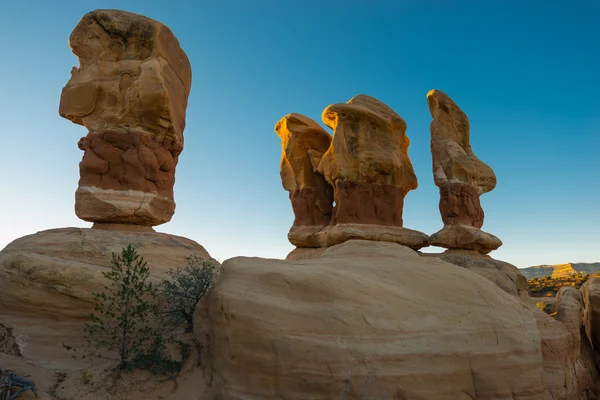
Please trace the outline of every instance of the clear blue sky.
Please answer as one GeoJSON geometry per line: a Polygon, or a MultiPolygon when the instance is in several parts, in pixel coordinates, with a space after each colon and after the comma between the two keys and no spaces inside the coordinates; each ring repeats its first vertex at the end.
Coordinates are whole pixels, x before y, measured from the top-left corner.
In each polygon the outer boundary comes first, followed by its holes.
{"type": "Polygon", "coordinates": [[[156,230],[189,237],[204,245],[220,261],[238,255],[283,258],[292,247],[285,238],[294,216],[279,177],[280,141],[272,129],[276,121],[289,112],[302,113],[320,122],[321,111],[330,103],[343,102],[362,92],[386,102],[408,121],[409,153],[419,180],[419,188],[407,195],[404,210],[405,226],[431,234],[441,228],[438,190],[433,184],[429,146],[429,115],[425,94],[433,87],[447,92],[470,117],[473,150],[498,174],[498,188],[481,198],[486,215],[484,229],[500,237],[505,245],[491,255],[521,267],[537,264],[600,261],[600,47],[600,4],[597,0],[545,1],[446,1],[399,0],[395,1],[150,1],[23,0],[3,2],[0,18],[0,42],[2,47],[0,113],[2,121],[0,155],[2,161],[0,211],[0,248],[20,236],[48,228],[91,225],[74,217],[73,205],[81,153],[76,143],[87,131],[58,116],[60,92],[77,60],[68,47],[69,34],[86,12],[99,8],[118,8],[155,18],[171,28],[192,62],[193,78],[185,135],[185,149],[178,164],[175,191],[177,209],[173,220],[156,230]]]}

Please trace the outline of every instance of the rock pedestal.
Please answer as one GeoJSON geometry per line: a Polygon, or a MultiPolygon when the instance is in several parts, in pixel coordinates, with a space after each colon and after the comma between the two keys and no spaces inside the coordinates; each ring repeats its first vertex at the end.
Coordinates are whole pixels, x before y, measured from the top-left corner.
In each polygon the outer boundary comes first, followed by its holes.
{"type": "Polygon", "coordinates": [[[80,165],[80,181],[76,193],[75,210],[78,218],[95,223],[133,224],[151,227],[170,221],[175,209],[173,190],[178,157],[183,149],[186,107],[191,85],[191,67],[187,57],[170,29],[159,22],[143,16],[119,10],[96,10],[85,15],[71,34],[69,43],[80,64],[79,68],[73,67],[71,78],[62,91],[59,112],[61,116],[86,127],[90,133],[79,141],[79,148],[85,152],[80,165]]]}
{"type": "Polygon", "coordinates": [[[484,212],[480,203],[480,196],[494,189],[496,185],[496,177],[492,169],[476,157],[471,148],[470,141],[469,121],[465,113],[444,92],[433,90],[426,95],[432,119],[431,126],[431,146],[434,181],[440,190],[440,201],[439,206],[444,228],[430,237],[429,244],[450,249],[475,250],[484,254],[496,249],[502,245],[500,239],[481,230],[484,220],[484,212]]]}
{"type": "MultiPolygon", "coordinates": [[[[354,399],[363,398],[463,400],[476,399],[586,400],[598,374],[594,364],[572,350],[571,336],[565,325],[540,311],[526,296],[526,282],[515,267],[474,252],[422,256],[406,247],[392,243],[352,240],[306,257],[300,257],[290,261],[240,257],[224,261],[222,274],[203,307],[198,308],[197,321],[211,321],[197,324],[199,338],[209,337],[216,398],[239,399],[255,398],[270,399],[354,399]]],[[[580,323],[574,328],[580,332],[580,323]]]]}
{"type": "Polygon", "coordinates": [[[0,302],[3,312],[33,313],[72,318],[87,317],[93,308],[93,292],[102,292],[107,281],[101,273],[110,270],[113,253],[120,254],[123,248],[131,244],[146,261],[153,277],[166,277],[166,273],[169,269],[186,266],[186,257],[194,255],[207,260],[211,258],[203,246],[188,238],[156,232],[129,232],[82,228],[61,228],[43,231],[17,239],[5,247],[0,253],[0,302]]]}

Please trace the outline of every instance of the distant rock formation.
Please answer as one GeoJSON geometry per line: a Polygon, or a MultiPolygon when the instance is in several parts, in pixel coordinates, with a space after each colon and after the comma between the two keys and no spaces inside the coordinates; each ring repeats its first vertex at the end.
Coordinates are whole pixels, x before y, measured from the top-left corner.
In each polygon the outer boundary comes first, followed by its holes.
{"type": "MultiPolygon", "coordinates": [[[[418,188],[417,179],[408,155],[409,140],[406,134],[406,122],[396,113],[381,101],[365,95],[357,95],[345,103],[329,105],[322,114],[323,123],[334,130],[333,140],[323,155],[323,147],[313,148],[308,152],[305,144],[298,145],[298,162],[304,167],[295,169],[304,172],[307,178],[320,180],[321,174],[333,189],[334,204],[329,225],[319,230],[317,226],[299,229],[297,211],[295,226],[289,236],[291,243],[299,247],[328,247],[352,239],[362,239],[394,242],[418,249],[428,245],[428,236],[420,232],[404,228],[402,217],[404,198],[409,191],[418,188]]],[[[309,119],[304,125],[309,126],[313,136],[323,138],[319,145],[324,145],[325,131],[309,119]]],[[[284,119],[276,126],[276,131],[285,131],[283,123],[284,119]]],[[[295,187],[303,180],[296,178],[288,187],[295,187]]],[[[287,175],[285,161],[282,165],[282,180],[287,175]]],[[[329,210],[328,206],[319,206],[320,211],[329,210]]],[[[323,202],[328,198],[322,195],[318,201],[323,202]]]]}
{"type": "Polygon", "coordinates": [[[502,243],[497,237],[482,231],[484,215],[479,196],[496,188],[496,177],[492,169],[476,157],[471,148],[470,141],[469,121],[466,115],[449,96],[438,90],[432,90],[426,95],[432,119],[430,127],[434,182],[440,189],[440,200],[439,207],[444,225],[442,230],[432,235],[429,241],[431,245],[453,249],[476,250],[485,254],[500,247],[502,243]]]}
{"type": "Polygon", "coordinates": [[[529,267],[520,269],[521,273],[528,279],[535,278],[540,278],[546,276],[550,276],[554,278],[562,278],[576,273],[591,274],[597,274],[600,270],[600,262],[595,263],[573,263],[549,265],[542,265],[529,267]]]}
{"type": "Polygon", "coordinates": [[[186,107],[191,85],[191,67],[187,57],[170,29],[159,22],[143,16],[119,10],[96,10],[85,15],[71,34],[69,42],[73,52],[79,59],[80,68],[73,67],[71,78],[62,91],[59,112],[61,116],[86,127],[90,133],[79,141],[79,148],[85,152],[80,165],[80,180],[76,195],[75,211],[78,217],[97,224],[130,224],[150,227],[168,222],[174,213],[173,188],[178,157],[183,149],[186,107]]]}
{"type": "Polygon", "coordinates": [[[332,138],[316,121],[299,114],[288,114],[275,124],[275,130],[282,142],[282,153],[280,171],[283,188],[288,191],[295,218],[293,225],[288,235],[290,242],[298,247],[319,247],[315,234],[330,224],[333,210],[333,188],[317,170],[320,161],[324,154],[330,147],[332,138]]]}

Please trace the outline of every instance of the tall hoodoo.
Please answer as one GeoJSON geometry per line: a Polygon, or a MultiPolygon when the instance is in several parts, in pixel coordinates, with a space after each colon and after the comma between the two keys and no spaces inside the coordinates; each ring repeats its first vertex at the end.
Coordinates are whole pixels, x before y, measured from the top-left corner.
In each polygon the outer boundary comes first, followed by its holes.
{"type": "Polygon", "coordinates": [[[402,214],[404,198],[409,191],[418,188],[417,179],[407,153],[410,141],[406,135],[406,123],[401,117],[385,104],[374,98],[364,95],[357,95],[345,103],[331,105],[324,110],[322,117],[325,124],[334,130],[333,144],[323,158],[318,168],[335,189],[335,218],[337,223],[354,223],[402,226],[402,214]]]}
{"type": "Polygon", "coordinates": [[[163,24],[143,16],[119,10],[96,10],[85,15],[71,34],[69,43],[80,64],[79,68],[73,67],[71,78],[62,91],[59,112],[61,116],[86,127],[89,132],[78,144],[84,155],[80,165],[80,178],[76,196],[75,210],[78,217],[96,224],[129,224],[149,227],[169,222],[174,212],[173,188],[178,157],[183,149],[186,108],[191,86],[191,67],[188,59],[171,30],[163,24]]]}
{"type": "Polygon", "coordinates": [[[480,203],[480,196],[494,189],[496,185],[496,177],[494,171],[475,156],[470,144],[470,136],[469,121],[466,115],[448,95],[438,90],[431,90],[426,97],[432,118],[430,127],[434,182],[440,188],[440,201],[439,206],[444,228],[430,237],[430,244],[451,249],[477,250],[482,253],[487,253],[500,247],[502,243],[498,238],[481,230],[484,220],[484,213],[480,203]]]}

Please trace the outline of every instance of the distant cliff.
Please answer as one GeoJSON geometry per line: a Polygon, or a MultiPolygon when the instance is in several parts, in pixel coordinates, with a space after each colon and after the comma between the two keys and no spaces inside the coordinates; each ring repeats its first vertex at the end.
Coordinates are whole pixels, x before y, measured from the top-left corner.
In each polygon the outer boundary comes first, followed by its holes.
{"type": "Polygon", "coordinates": [[[600,262],[594,263],[573,263],[550,265],[544,265],[536,266],[520,269],[521,273],[528,279],[536,277],[539,278],[548,275],[554,278],[558,278],[577,273],[597,274],[600,269],[600,262]]]}

